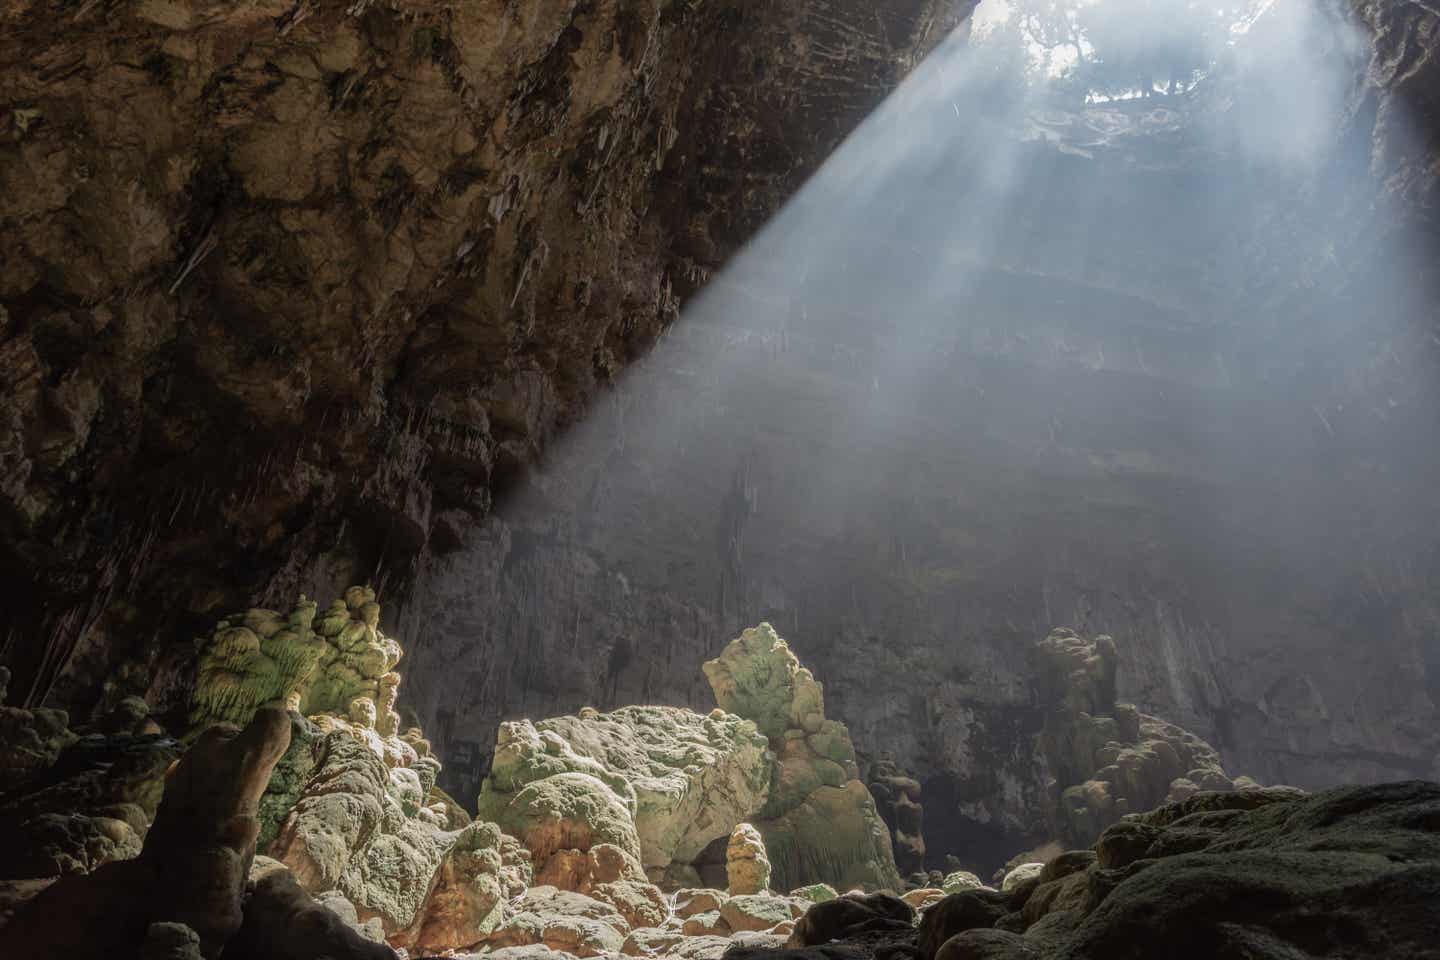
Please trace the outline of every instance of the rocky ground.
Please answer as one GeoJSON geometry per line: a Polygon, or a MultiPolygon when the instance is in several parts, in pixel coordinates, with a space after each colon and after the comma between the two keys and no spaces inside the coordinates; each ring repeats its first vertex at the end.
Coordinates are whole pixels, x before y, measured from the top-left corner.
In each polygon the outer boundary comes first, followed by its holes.
{"type": "MultiPolygon", "coordinates": [[[[0,889],[0,940],[18,956],[135,957],[147,960],[391,960],[397,956],[554,960],[589,957],[935,960],[1149,957],[1263,958],[1440,956],[1440,786],[1414,781],[1317,793],[1227,779],[1201,740],[1114,703],[1107,642],[1057,630],[1037,646],[1055,699],[1044,737],[1065,742],[1086,782],[1057,792],[1056,839],[1092,830],[1094,843],[1022,853],[988,883],[965,869],[899,877],[891,835],[859,773],[846,728],[825,716],[823,689],[768,624],[745,632],[704,668],[719,706],[708,714],[650,705],[505,724],[474,815],[435,785],[441,765],[421,731],[401,720],[398,644],[379,630],[373,591],[354,587],[322,612],[304,598],[288,615],[256,608],[220,623],[205,642],[188,730],[169,737],[138,700],[76,728],[62,712],[0,707],[0,826],[8,843],[0,889]]],[[[871,777],[899,810],[911,782],[883,764],[871,777]]]]}

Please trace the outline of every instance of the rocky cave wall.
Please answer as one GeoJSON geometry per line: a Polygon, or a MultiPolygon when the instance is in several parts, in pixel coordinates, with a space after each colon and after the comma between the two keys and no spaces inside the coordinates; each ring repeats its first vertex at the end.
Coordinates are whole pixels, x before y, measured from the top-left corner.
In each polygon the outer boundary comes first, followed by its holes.
{"type": "Polygon", "coordinates": [[[576,418],[593,392],[649,346],[689,293],[739,246],[968,5],[936,2],[604,0],[464,4],[444,2],[79,5],[21,0],[0,7],[0,565],[7,601],[3,654],[19,701],[81,708],[141,693],[161,712],[183,706],[199,635],[220,612],[367,581],[396,596],[513,482],[557,427],[576,418]]]}
{"type": "MultiPolygon", "coordinates": [[[[1027,202],[987,239],[993,246],[910,249],[885,232],[832,242],[825,211],[847,197],[801,194],[801,210],[712,286],[716,310],[701,303],[642,367],[419,592],[406,640],[414,689],[456,784],[479,782],[498,719],[639,701],[705,705],[708,693],[678,666],[711,654],[747,620],[771,619],[812,667],[863,753],[891,755],[924,782],[929,854],[962,851],[980,863],[1038,839],[1049,773],[1030,747],[1040,729],[1029,649],[1056,624],[1117,638],[1121,696],[1212,741],[1233,773],[1307,786],[1436,773],[1437,613],[1434,602],[1437,455],[1427,436],[1435,405],[1434,289],[1421,287],[1434,238],[1429,113],[1434,84],[1429,14],[1409,5],[1371,4],[1360,9],[1371,30],[1333,136],[1302,183],[1185,134],[1211,106],[1134,104],[1045,119],[1050,134],[1016,153],[1027,202]],[[881,261],[885,282],[860,306],[839,295],[844,273],[881,261]],[[792,253],[807,238],[842,256],[814,259],[797,294],[792,253]]],[[[957,141],[951,170],[978,169],[997,138],[980,129],[957,141]]],[[[897,211],[938,222],[967,208],[963,189],[953,208],[897,211]]]]}
{"type": "Polygon", "coordinates": [[[1293,190],[1260,180],[1233,194],[1213,190],[1226,157],[1186,155],[1163,116],[1081,153],[1028,145],[1025,168],[1102,185],[1096,194],[1041,190],[984,254],[852,244],[830,270],[880,257],[896,269],[877,303],[932,283],[934,301],[889,328],[827,295],[823,264],[798,297],[777,268],[729,295],[748,309],[721,317],[699,310],[631,391],[606,395],[543,475],[526,474],[542,447],[651,343],[679,309],[966,7],[961,3],[796,3],[377,4],[186,9],[14,2],[0,10],[0,365],[4,394],[0,553],[10,606],[3,651],[16,701],[86,707],[140,692],[161,711],[184,706],[200,635],[220,612],[373,580],[411,650],[412,693],[457,779],[481,775],[498,721],[643,700],[703,704],[708,695],[689,669],[747,623],[770,617],[814,666],[862,751],[892,753],[926,780],[929,821],[959,825],[933,849],[1013,850],[1044,778],[1015,746],[1038,728],[1025,651],[1057,622],[1119,638],[1123,695],[1214,740],[1235,772],[1302,783],[1432,773],[1435,687],[1433,453],[1422,443],[1435,350],[1423,303],[1385,294],[1422,270],[1389,240],[1432,230],[1433,15],[1413,3],[1359,3],[1373,38],[1321,173],[1293,190]],[[1112,203],[1160,212],[1067,263],[1066,205],[1112,203]],[[835,409],[887,426],[886,443],[851,446],[835,409]],[[1168,229],[1178,207],[1211,210],[1211,227],[1183,237],[1168,229]],[[685,356],[712,356],[722,342],[725,378],[698,378],[685,356]],[[917,389],[856,391],[903,369],[917,389]],[[867,482],[815,486],[818,463],[867,482]],[[688,409],[682,444],[655,415],[688,409]],[[1366,165],[1371,190],[1323,172],[1366,165]],[[1389,316],[1383,339],[1356,317],[1389,316]],[[1419,137],[1401,130],[1402,106],[1420,121],[1419,137]],[[478,527],[498,495],[510,509],[478,527]],[[1343,221],[1347,244],[1320,249],[1343,221]]]}

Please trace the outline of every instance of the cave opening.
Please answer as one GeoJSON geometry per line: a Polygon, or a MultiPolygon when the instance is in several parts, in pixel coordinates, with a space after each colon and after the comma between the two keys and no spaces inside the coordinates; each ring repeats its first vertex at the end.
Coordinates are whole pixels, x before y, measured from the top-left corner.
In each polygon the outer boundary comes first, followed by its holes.
{"type": "Polygon", "coordinates": [[[1440,328],[1436,12],[1410,0],[855,0],[312,7],[204,12],[81,3],[62,31],[44,4],[19,0],[0,10],[0,565],[11,615],[0,631],[0,828],[18,851],[0,866],[0,941],[38,955],[309,960],[503,954],[512,960],[622,955],[700,960],[838,942],[878,957],[1162,955],[1427,956],[1434,906],[1421,873],[1440,861],[1433,815],[1440,768],[1440,613],[1433,590],[1440,522],[1440,328]]]}

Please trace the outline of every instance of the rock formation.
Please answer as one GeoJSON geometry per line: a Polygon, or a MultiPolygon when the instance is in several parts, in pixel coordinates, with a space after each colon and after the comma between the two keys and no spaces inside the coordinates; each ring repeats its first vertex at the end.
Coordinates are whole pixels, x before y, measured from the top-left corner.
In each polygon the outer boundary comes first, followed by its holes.
{"type": "Polygon", "coordinates": [[[537,870],[545,871],[540,857],[558,850],[586,850],[595,843],[609,843],[622,847],[658,879],[693,862],[710,842],[729,834],[732,827],[763,805],[770,787],[764,739],[757,735],[754,723],[717,711],[707,716],[670,707],[628,707],[606,714],[584,709],[578,716],[503,725],[490,774],[480,792],[479,817],[494,820],[523,839],[537,855],[537,870]],[[583,804],[587,819],[550,821],[549,811],[583,804]],[[537,831],[565,830],[565,834],[542,838],[537,831]]]}
{"type": "MultiPolygon", "coordinates": [[[[1258,80],[1162,102],[1073,105],[1002,124],[917,125],[943,142],[928,181],[966,212],[985,198],[954,170],[984,170],[1008,142],[1018,201],[992,235],[945,259],[956,218],[934,214],[933,244],[896,245],[893,235],[835,228],[859,200],[840,185],[761,238],[744,271],[716,283],[713,310],[698,302],[650,369],[638,369],[614,404],[599,406],[421,591],[428,617],[406,681],[425,687],[426,724],[451,757],[475,756],[474,792],[499,720],[639,702],[705,704],[685,665],[713,655],[744,625],[769,619],[825,682],[828,713],[845,721],[862,754],[888,752],[924,786],[929,852],[965,854],[982,875],[1037,840],[1029,826],[1051,800],[1033,755],[1010,748],[1035,730],[1028,645],[1058,623],[1118,640],[1117,698],[1195,733],[1256,779],[1318,788],[1340,781],[1439,776],[1433,623],[1440,557],[1422,535],[1439,521],[1440,450],[1420,438],[1434,421],[1433,291],[1414,291],[1436,232],[1431,96],[1440,66],[1421,5],[1368,0],[1354,5],[1371,28],[1332,59],[1357,56],[1350,82],[1327,91],[1340,124],[1304,158],[1305,175],[1255,171],[1243,149],[1196,149],[1205,123],[1262,107],[1280,85],[1258,80]],[[841,292],[860,265],[886,279],[861,307],[841,292]],[[858,427],[884,423],[884,440],[859,444],[858,427]],[[1419,135],[1407,137],[1405,112],[1418,103],[1419,135]]],[[[856,139],[857,164],[911,138],[900,124],[894,140],[856,139]]],[[[914,217],[934,212],[903,179],[914,217]]],[[[966,119],[986,99],[956,101],[966,119]]]]}
{"type": "Polygon", "coordinates": [[[804,2],[766,9],[684,3],[523,6],[489,2],[462,12],[441,1],[402,11],[382,5],[187,11],[130,6],[59,31],[50,12],[29,1],[0,8],[0,184],[5,228],[0,285],[0,511],[7,533],[0,554],[18,646],[5,647],[27,708],[48,691],[81,710],[116,686],[170,709],[191,669],[184,624],[209,621],[251,599],[330,591],[380,568],[398,585],[434,554],[455,549],[461,529],[519,477],[556,429],[653,342],[686,297],[778,207],[950,22],[942,4],[804,2]],[[810,45],[832,51],[831,68],[813,71],[810,45]]]}
{"type": "Polygon", "coordinates": [[[887,901],[849,897],[813,908],[797,925],[792,947],[825,942],[846,956],[879,958],[914,953],[924,960],[1083,960],[1123,956],[1164,956],[1184,960],[1233,956],[1272,960],[1341,955],[1358,958],[1439,958],[1433,898],[1440,881],[1440,784],[1404,782],[1338,789],[1310,796],[1288,788],[1242,789],[1226,793],[1203,791],[1110,826],[1092,849],[1062,853],[1004,892],[978,888],[949,895],[923,912],[918,931],[901,923],[903,902],[881,911],[887,901]]]}
{"type": "Polygon", "coordinates": [[[924,871],[926,850],[923,831],[922,785],[912,777],[902,774],[893,759],[887,756],[875,762],[869,771],[867,787],[874,798],[878,812],[891,832],[892,842],[897,868],[905,876],[924,871]]]}
{"type": "Polygon", "coordinates": [[[303,597],[288,615],[258,608],[219,623],[204,649],[192,695],[191,726],[198,729],[215,722],[244,722],[259,704],[278,700],[305,715],[324,713],[347,715],[360,711],[365,721],[361,725],[388,737],[399,733],[394,706],[400,677],[391,671],[401,658],[400,645],[379,630],[380,609],[373,589],[354,586],[317,618],[316,604],[303,597]]]}
{"type": "Polygon", "coordinates": [[[865,885],[896,890],[900,885],[888,831],[876,811],[874,800],[859,779],[854,748],[844,724],[825,717],[822,687],[767,622],[744,631],[715,658],[703,666],[719,707],[753,721],[768,740],[777,762],[768,801],[752,822],[761,834],[772,865],[774,883],[783,889],[818,878],[846,887],[865,885]]]}
{"type": "Polygon", "coordinates": [[[726,851],[727,892],[732,896],[762,894],[770,889],[771,867],[760,832],[748,823],[741,823],[736,826],[729,836],[726,851]]]}
{"type": "MultiPolygon", "coordinates": [[[[1045,722],[1037,744],[1059,791],[1055,813],[1056,838],[1072,846],[1090,843],[1106,828],[1128,813],[1148,811],[1166,800],[1179,800],[1199,791],[1230,791],[1237,785],[1224,771],[1218,752],[1201,738],[1159,718],[1139,712],[1134,705],[1116,702],[1116,677],[1120,658],[1114,640],[1106,635],[1087,640],[1069,629],[1057,628],[1035,646],[1036,688],[1045,722]]],[[[1242,783],[1254,784],[1249,778],[1237,778],[1242,783]]]]}

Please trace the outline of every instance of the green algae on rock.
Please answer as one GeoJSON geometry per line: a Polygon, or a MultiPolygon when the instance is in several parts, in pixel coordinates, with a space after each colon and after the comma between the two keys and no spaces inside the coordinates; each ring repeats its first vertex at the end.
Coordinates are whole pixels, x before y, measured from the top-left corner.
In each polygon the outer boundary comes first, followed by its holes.
{"type": "MultiPolygon", "coordinates": [[[[541,785],[564,778],[567,809],[581,803],[581,794],[591,797],[585,806],[606,822],[594,825],[601,832],[586,843],[555,847],[536,835],[527,843],[540,861],[558,849],[589,849],[589,843],[612,842],[634,856],[650,875],[660,876],[673,866],[689,865],[711,842],[728,835],[732,827],[765,804],[771,780],[765,740],[752,722],[716,710],[707,716],[671,706],[631,706],[603,714],[588,708],[574,716],[502,724],[491,772],[481,787],[477,815],[494,820],[524,838],[535,830],[517,803],[525,795],[527,804],[537,802],[541,785]],[[620,819],[630,820],[638,848],[617,825],[620,819]],[[607,794],[628,812],[625,818],[602,802],[607,794]]],[[[551,806],[566,799],[557,794],[551,806]]]]}
{"type": "Polygon", "coordinates": [[[749,719],[767,736],[776,759],[769,801],[752,822],[762,835],[771,862],[774,885],[783,888],[821,879],[844,888],[858,886],[897,890],[902,888],[888,829],[879,816],[872,796],[859,779],[853,745],[845,725],[824,716],[823,689],[769,623],[762,623],[735,638],[718,656],[703,666],[719,706],[749,719]]]}
{"type": "Polygon", "coordinates": [[[350,713],[357,698],[368,700],[376,714],[372,723],[382,734],[394,735],[399,720],[392,710],[400,677],[391,673],[403,654],[398,644],[378,629],[380,608],[370,587],[352,587],[318,617],[316,604],[302,597],[288,615],[257,607],[219,623],[203,651],[191,703],[190,723],[192,731],[216,722],[246,723],[261,704],[278,701],[303,713],[350,713]]]}

